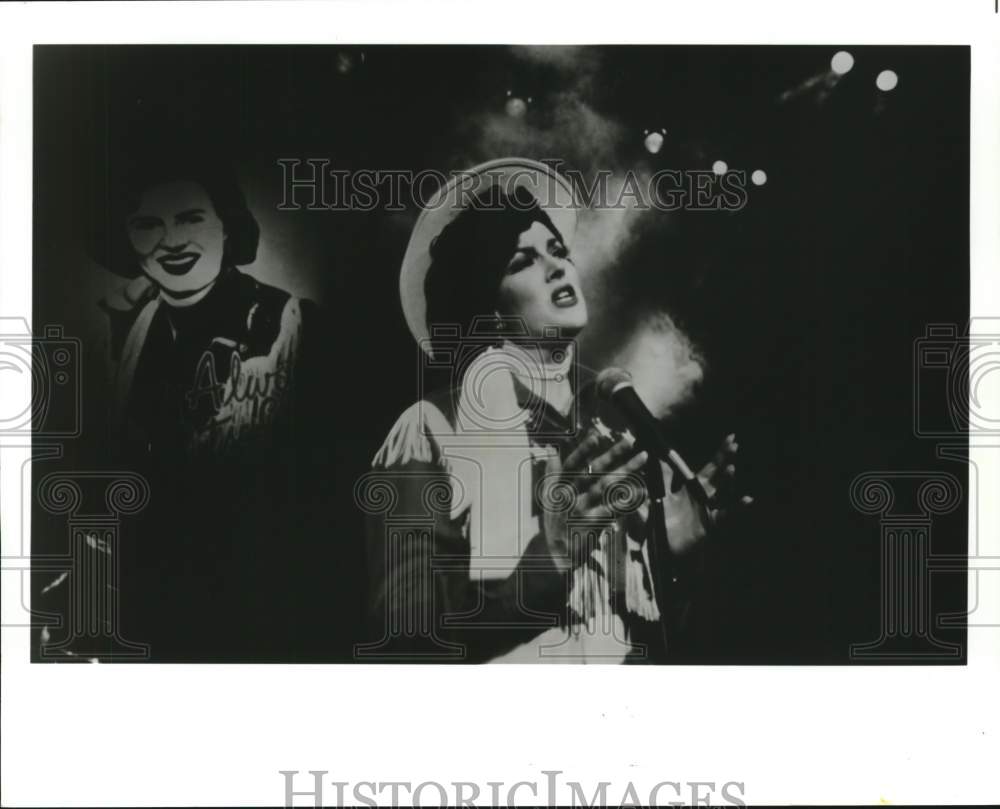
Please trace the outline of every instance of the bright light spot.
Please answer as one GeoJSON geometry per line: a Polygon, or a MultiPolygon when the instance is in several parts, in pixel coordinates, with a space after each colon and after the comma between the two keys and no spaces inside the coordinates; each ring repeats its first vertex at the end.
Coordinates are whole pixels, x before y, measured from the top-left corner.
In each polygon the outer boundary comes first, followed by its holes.
{"type": "Polygon", "coordinates": [[[879,73],[876,79],[876,84],[879,89],[886,92],[894,89],[898,83],[898,76],[893,70],[884,70],[879,73]]]}
{"type": "Polygon", "coordinates": [[[644,142],[646,148],[650,153],[655,154],[659,152],[662,147],[664,140],[663,136],[660,132],[654,131],[647,135],[644,142]]]}
{"type": "Polygon", "coordinates": [[[840,75],[844,75],[850,71],[854,65],[854,58],[848,51],[839,51],[831,58],[831,67],[834,72],[840,75]]]}
{"type": "Polygon", "coordinates": [[[720,176],[724,174],[728,171],[728,166],[726,162],[721,160],[718,160],[713,163],[712,168],[714,173],[720,176]]]}
{"type": "Polygon", "coordinates": [[[510,97],[506,103],[506,111],[509,116],[516,118],[524,117],[527,107],[525,101],[517,97],[510,97]]]}
{"type": "Polygon", "coordinates": [[[751,176],[751,180],[754,185],[759,186],[764,185],[767,181],[767,177],[766,173],[762,170],[758,169],[753,172],[751,176]]]}

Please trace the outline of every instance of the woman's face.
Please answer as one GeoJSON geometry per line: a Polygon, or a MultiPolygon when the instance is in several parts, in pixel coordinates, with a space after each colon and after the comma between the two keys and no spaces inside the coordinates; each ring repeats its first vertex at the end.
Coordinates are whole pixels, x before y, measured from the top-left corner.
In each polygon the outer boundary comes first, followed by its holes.
{"type": "Polygon", "coordinates": [[[563,335],[571,336],[586,327],[588,315],[576,268],[569,256],[568,249],[548,227],[540,222],[533,222],[530,228],[519,234],[517,247],[508,264],[499,289],[498,309],[501,315],[521,318],[530,334],[537,337],[543,336],[545,327],[558,327],[563,335]]]}
{"type": "Polygon", "coordinates": [[[200,184],[192,181],[176,181],[153,186],[143,192],[138,206],[127,219],[127,232],[141,269],[155,282],[167,291],[179,296],[196,293],[213,282],[221,270],[226,233],[207,192],[200,184]]]}

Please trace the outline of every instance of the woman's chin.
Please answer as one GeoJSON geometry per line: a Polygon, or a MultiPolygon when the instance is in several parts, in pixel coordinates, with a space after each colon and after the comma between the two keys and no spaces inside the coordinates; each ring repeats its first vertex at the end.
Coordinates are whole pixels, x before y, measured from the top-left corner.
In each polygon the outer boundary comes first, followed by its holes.
{"type": "Polygon", "coordinates": [[[581,308],[575,311],[571,310],[561,314],[561,316],[553,319],[552,325],[559,329],[561,334],[567,336],[573,336],[583,330],[586,326],[588,322],[588,316],[586,310],[581,308]]]}

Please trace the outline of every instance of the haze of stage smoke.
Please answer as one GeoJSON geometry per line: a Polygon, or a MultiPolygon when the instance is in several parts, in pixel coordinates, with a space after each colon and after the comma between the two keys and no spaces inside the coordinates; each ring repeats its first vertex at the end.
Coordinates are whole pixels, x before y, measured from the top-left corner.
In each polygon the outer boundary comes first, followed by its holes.
{"type": "MultiPolygon", "coordinates": [[[[668,213],[636,209],[632,196],[624,195],[625,207],[594,207],[581,212],[578,231],[571,249],[582,276],[591,317],[587,332],[600,338],[582,342],[583,362],[596,368],[615,363],[633,373],[637,387],[652,412],[663,416],[692,395],[695,386],[703,375],[703,358],[666,312],[637,312],[634,300],[623,294],[641,270],[621,261],[626,249],[643,236],[641,225],[651,216],[665,224],[668,213]],[[600,354],[591,350],[600,344],[600,354]]],[[[517,59],[552,68],[563,85],[559,91],[546,97],[546,111],[536,110],[516,119],[506,114],[500,102],[483,112],[473,123],[472,151],[463,155],[466,166],[508,154],[543,160],[559,160],[591,182],[598,171],[614,171],[607,185],[609,199],[616,200],[624,184],[627,169],[645,184],[651,174],[645,165],[635,163],[642,141],[632,142],[632,133],[621,123],[597,111],[590,103],[590,91],[599,79],[600,63],[593,52],[570,47],[517,47],[512,50],[517,59]]],[[[651,220],[650,227],[663,226],[651,220]]]]}

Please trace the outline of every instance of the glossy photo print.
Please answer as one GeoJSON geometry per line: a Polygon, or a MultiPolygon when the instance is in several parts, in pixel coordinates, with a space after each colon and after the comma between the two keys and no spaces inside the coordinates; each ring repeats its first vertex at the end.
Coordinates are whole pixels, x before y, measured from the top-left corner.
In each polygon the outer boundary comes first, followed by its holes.
{"type": "Polygon", "coordinates": [[[33,53],[33,381],[30,511],[32,662],[168,663],[965,665],[970,504],[982,497],[968,462],[969,435],[990,431],[968,382],[996,346],[989,325],[970,317],[970,47],[953,45],[584,46],[372,45],[35,45],[33,53]]]}

